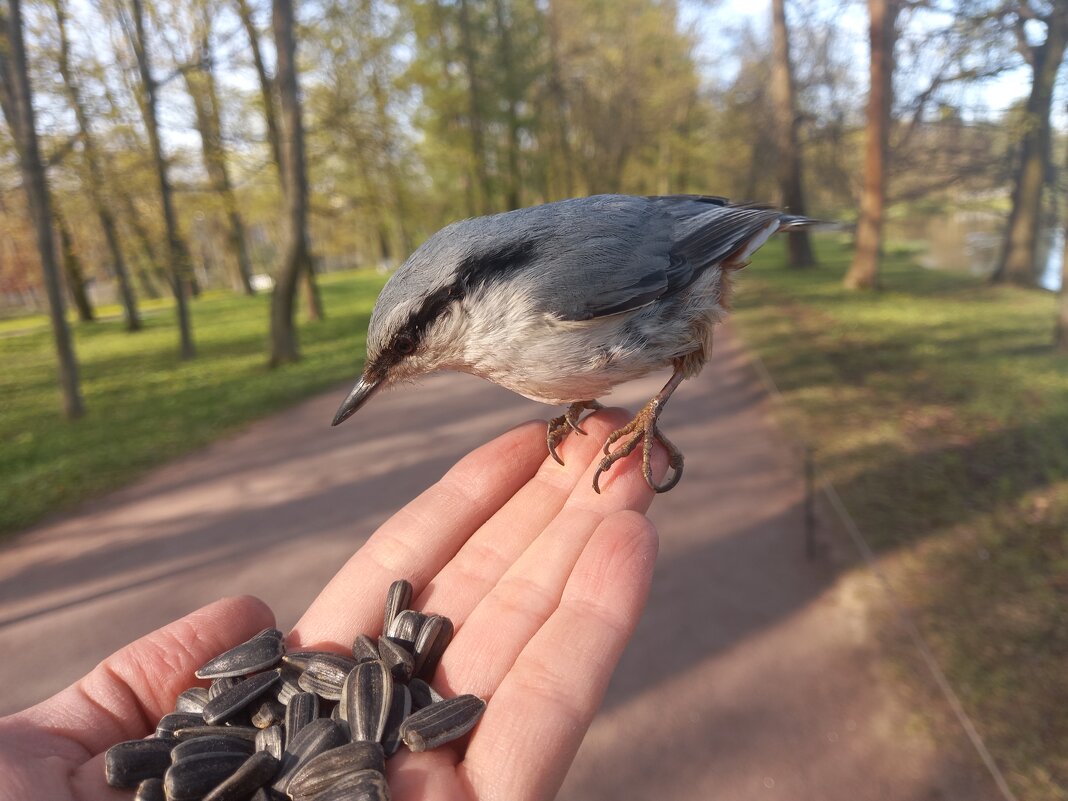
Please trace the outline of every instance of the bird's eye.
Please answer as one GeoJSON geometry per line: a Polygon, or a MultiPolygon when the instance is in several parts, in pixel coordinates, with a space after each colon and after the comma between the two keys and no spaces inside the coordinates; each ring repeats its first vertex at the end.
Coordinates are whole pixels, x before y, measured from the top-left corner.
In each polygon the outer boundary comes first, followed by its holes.
{"type": "Polygon", "coordinates": [[[397,336],[394,342],[394,348],[397,353],[403,356],[409,355],[415,350],[416,346],[414,338],[406,334],[402,334],[397,336]]]}

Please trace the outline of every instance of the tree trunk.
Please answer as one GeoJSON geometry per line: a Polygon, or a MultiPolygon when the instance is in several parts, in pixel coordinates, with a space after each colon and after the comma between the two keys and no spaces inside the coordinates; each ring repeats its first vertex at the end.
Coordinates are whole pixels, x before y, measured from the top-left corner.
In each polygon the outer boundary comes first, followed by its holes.
{"type": "MultiPolygon", "coordinates": [[[[277,77],[281,115],[281,154],[282,180],[286,203],[286,241],[282,263],[278,271],[272,296],[269,363],[272,367],[299,359],[297,335],[293,320],[294,303],[298,281],[303,273],[307,276],[311,274],[311,261],[307,239],[307,189],[301,109],[295,61],[294,16],[291,0],[273,0],[272,22],[277,54],[277,77]]],[[[315,291],[309,291],[309,297],[314,299],[315,291]]]]}
{"type": "Polygon", "coordinates": [[[203,161],[213,190],[218,194],[223,204],[227,220],[227,240],[236,271],[237,285],[247,295],[255,295],[251,282],[251,266],[246,245],[244,226],[228,169],[227,156],[221,129],[221,118],[216,84],[213,67],[213,54],[210,41],[211,14],[206,12],[200,37],[198,59],[199,69],[184,71],[186,85],[194,107],[196,123],[201,140],[203,161]]]}
{"type": "Polygon", "coordinates": [[[477,180],[478,191],[476,203],[479,214],[485,214],[492,206],[492,192],[487,168],[482,111],[481,82],[479,78],[474,34],[467,0],[459,0],[459,18],[464,67],[467,74],[468,98],[468,119],[471,141],[472,164],[477,180]]]}
{"type": "Polygon", "coordinates": [[[166,162],[159,133],[157,110],[157,85],[152,75],[148,53],[145,46],[144,18],[142,0],[130,0],[134,18],[134,37],[133,46],[137,60],[144,94],[141,105],[155,166],[163,211],[166,234],[166,246],[170,280],[176,304],[180,335],[180,357],[187,360],[195,356],[186,292],[187,284],[191,278],[190,262],[187,249],[179,234],[166,162]]]}
{"type": "Polygon", "coordinates": [[[518,113],[518,89],[513,58],[511,36],[511,23],[505,9],[505,0],[494,0],[495,15],[498,32],[500,66],[503,77],[507,122],[507,150],[508,178],[505,201],[508,210],[520,208],[522,204],[522,182],[520,174],[520,129],[518,113]]]}
{"type": "Polygon", "coordinates": [[[263,60],[259,37],[247,0],[237,0],[237,10],[249,41],[253,62],[258,78],[263,106],[268,139],[275,165],[281,172],[282,154],[272,81],[267,72],[263,60]]]}
{"type": "Polygon", "coordinates": [[[66,321],[54,246],[51,207],[44,165],[39,149],[23,36],[23,26],[20,0],[3,0],[0,4],[0,107],[11,131],[16,147],[22,181],[35,231],[49,307],[50,318],[59,364],[59,380],[65,417],[75,419],[84,414],[77,363],[68,325],[66,321]]]}
{"type": "Polygon", "coordinates": [[[548,88],[552,103],[562,164],[564,197],[571,197],[574,191],[573,162],[567,116],[568,105],[560,61],[560,40],[558,0],[549,0],[547,10],[548,17],[549,73],[548,88]]]}
{"type": "MultiPolygon", "coordinates": [[[[774,48],[772,68],[772,94],[776,112],[776,125],[779,181],[782,206],[792,214],[806,215],[802,177],[802,160],[798,134],[799,120],[797,112],[795,85],[789,45],[789,32],[786,19],[785,0],[773,0],[772,5],[774,48]]],[[[790,232],[787,236],[788,265],[799,269],[815,264],[809,233],[803,230],[790,232]]]]}
{"type": "Polygon", "coordinates": [[[901,0],[868,0],[870,19],[870,87],[867,108],[867,138],[865,154],[865,172],[854,257],[843,283],[849,289],[873,289],[878,287],[881,255],[886,187],[888,145],[896,36],[896,22],[901,0]]]}
{"type": "Polygon", "coordinates": [[[60,49],[58,66],[68,99],[74,111],[83,148],[90,199],[102,230],[111,259],[111,265],[118,285],[120,301],[123,306],[126,330],[134,333],[142,328],[135,295],[118,235],[114,218],[104,196],[104,178],[89,123],[89,118],[70,63],[70,48],[66,25],[66,12],[62,0],[53,0],[53,7],[56,14],[60,39],[60,49]]]}
{"type": "Polygon", "coordinates": [[[54,221],[59,233],[61,258],[66,284],[77,312],[79,321],[84,322],[92,322],[95,318],[92,306],[89,300],[85,284],[85,280],[80,261],[74,249],[73,240],[65,220],[57,208],[53,208],[54,221]]]}
{"type": "Polygon", "coordinates": [[[1011,208],[999,261],[992,276],[993,282],[1009,282],[1026,286],[1034,286],[1038,273],[1038,246],[1042,207],[1042,196],[1050,169],[1050,116],[1054,87],[1068,41],[1068,11],[1058,10],[1056,2],[1047,27],[1047,40],[1041,45],[1029,48],[1033,72],[1031,90],[1026,107],[1020,159],[1015,172],[1011,208]]]}

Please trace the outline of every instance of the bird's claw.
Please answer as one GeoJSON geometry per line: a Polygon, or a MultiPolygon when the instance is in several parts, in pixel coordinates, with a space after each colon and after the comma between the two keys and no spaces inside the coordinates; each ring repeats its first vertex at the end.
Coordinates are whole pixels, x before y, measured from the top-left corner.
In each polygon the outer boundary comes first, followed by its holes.
{"type": "Polygon", "coordinates": [[[675,487],[682,477],[684,460],[681,451],[660,432],[657,422],[659,408],[651,404],[645,408],[627,425],[613,432],[607,439],[602,449],[605,456],[600,462],[593,478],[593,489],[600,495],[599,482],[601,475],[612,467],[618,461],[624,458],[634,451],[640,441],[643,445],[642,472],[649,487],[656,493],[666,492],[675,487]],[[654,441],[659,441],[666,449],[669,459],[669,468],[672,472],[670,478],[662,484],[657,484],[653,478],[651,462],[651,454],[654,441]],[[632,435],[623,445],[614,451],[610,450],[613,444],[627,435],[632,435]]]}
{"type": "Polygon", "coordinates": [[[581,401],[573,403],[564,414],[549,421],[546,438],[549,453],[557,463],[564,466],[564,461],[558,453],[556,447],[573,431],[585,436],[587,432],[580,427],[579,420],[584,410],[596,411],[605,407],[596,400],[590,401],[581,401]]]}

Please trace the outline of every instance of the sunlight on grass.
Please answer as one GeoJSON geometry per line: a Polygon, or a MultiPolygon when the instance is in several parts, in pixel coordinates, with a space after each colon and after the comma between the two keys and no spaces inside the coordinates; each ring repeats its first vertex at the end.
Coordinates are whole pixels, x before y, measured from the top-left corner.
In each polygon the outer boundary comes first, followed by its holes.
{"type": "Polygon", "coordinates": [[[303,361],[274,371],[265,367],[269,296],[249,298],[223,292],[202,297],[191,304],[198,358],[184,363],[178,357],[178,338],[173,311],[169,306],[145,317],[145,331],[127,335],[118,319],[73,326],[88,414],[84,419],[69,424],[61,418],[52,342],[47,324],[25,335],[0,337],[0,393],[6,400],[0,419],[0,533],[25,527],[47,514],[126,483],[139,472],[206,443],[254,419],[356,376],[363,358],[365,325],[385,276],[367,271],[321,276],[326,321],[300,326],[303,361]]]}
{"type": "Polygon", "coordinates": [[[1068,697],[1068,626],[1068,386],[1068,360],[1051,349],[1055,298],[1045,291],[989,286],[969,276],[920,269],[904,252],[891,250],[884,267],[881,293],[852,293],[840,287],[850,254],[844,243],[828,238],[818,242],[821,266],[803,271],[785,269],[781,241],[767,246],[740,278],[736,317],[743,339],[759,352],[785,396],[789,427],[814,448],[820,472],[832,479],[870,542],[889,559],[895,580],[1019,798],[1068,799],[1068,718],[1051,713],[1068,697]]]}

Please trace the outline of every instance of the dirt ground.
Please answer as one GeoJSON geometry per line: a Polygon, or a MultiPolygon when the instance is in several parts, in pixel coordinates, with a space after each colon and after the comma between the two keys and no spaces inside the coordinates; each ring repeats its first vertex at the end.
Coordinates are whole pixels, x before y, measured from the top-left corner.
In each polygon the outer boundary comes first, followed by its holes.
{"type": "MultiPolygon", "coordinates": [[[[649,605],[558,798],[570,801],[633,799],[781,799],[823,801],[983,801],[1000,797],[958,731],[933,742],[886,674],[855,588],[863,578],[844,542],[822,521],[823,556],[805,557],[802,520],[803,487],[796,455],[771,421],[763,387],[729,328],[719,335],[716,356],[698,379],[684,383],[661,418],[664,430],[687,456],[685,477],[679,487],[656,501],[650,514],[661,534],[661,549],[649,605]]],[[[334,430],[328,424],[345,388],[319,396],[148,475],[136,484],[12,539],[0,552],[1,712],[10,712],[45,697],[80,676],[115,648],[223,594],[252,593],[269,602],[285,629],[376,526],[435,479],[465,452],[524,419],[559,413],[467,376],[443,375],[372,401],[354,421],[334,430]]],[[[610,402],[636,409],[667,377],[655,376],[619,389],[610,402]]]]}

